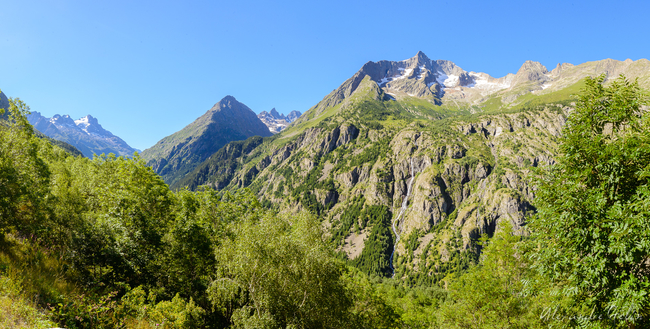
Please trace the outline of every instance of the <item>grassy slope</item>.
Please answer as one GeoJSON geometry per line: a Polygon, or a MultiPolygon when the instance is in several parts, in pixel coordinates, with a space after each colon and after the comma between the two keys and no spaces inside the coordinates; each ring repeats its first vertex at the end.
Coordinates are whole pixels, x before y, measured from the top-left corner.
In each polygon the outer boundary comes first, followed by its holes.
{"type": "Polygon", "coordinates": [[[27,239],[17,239],[12,236],[5,236],[0,243],[0,328],[40,328],[55,327],[47,308],[48,303],[55,306],[69,296],[77,295],[77,288],[68,282],[63,274],[65,265],[54,251],[41,249],[27,239]]]}
{"type": "Polygon", "coordinates": [[[379,123],[384,129],[399,130],[411,124],[437,132],[444,133],[456,122],[473,122],[479,120],[484,114],[515,113],[538,107],[542,107],[546,104],[568,104],[573,100],[572,95],[577,94],[584,85],[583,80],[565,89],[540,95],[529,93],[519,97],[512,107],[503,105],[498,97],[491,98],[481,107],[462,108],[455,105],[437,105],[430,101],[413,97],[404,97],[397,100],[388,99],[374,81],[367,76],[352,95],[344,101],[317,114],[313,109],[304,114],[310,119],[291,126],[273,137],[265,140],[247,153],[231,153],[227,156],[220,153],[205,161],[172,186],[175,190],[187,186],[194,190],[201,185],[218,182],[223,183],[233,178],[233,171],[241,170],[247,173],[265,157],[289,144],[309,129],[333,127],[345,123],[367,124],[371,122],[379,123]],[[225,176],[222,168],[230,168],[225,176]],[[219,161],[226,161],[220,165],[219,161]]]}

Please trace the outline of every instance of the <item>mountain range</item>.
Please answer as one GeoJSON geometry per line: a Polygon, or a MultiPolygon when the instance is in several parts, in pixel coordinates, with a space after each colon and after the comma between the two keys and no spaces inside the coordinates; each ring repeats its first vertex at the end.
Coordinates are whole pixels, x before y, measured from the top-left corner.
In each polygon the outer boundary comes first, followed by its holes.
{"type": "Polygon", "coordinates": [[[86,157],[92,158],[94,154],[107,154],[112,153],[118,156],[132,157],[134,152],[140,151],[129,146],[125,141],[106,130],[99,124],[98,120],[90,115],[74,120],[68,115],[55,115],[51,118],[43,117],[40,112],[33,111],[27,117],[28,121],[33,125],[35,129],[53,139],[65,142],[77,148],[86,157]]]}
{"type": "Polygon", "coordinates": [[[619,61],[609,59],[577,65],[559,64],[551,72],[538,62],[526,61],[516,73],[496,78],[480,72],[468,72],[447,60],[432,60],[420,51],[412,58],[402,61],[369,62],[289,126],[270,138],[256,137],[228,144],[171,183],[173,189],[208,186],[222,191],[249,187],[267,206],[291,213],[306,210],[318,215],[344,258],[364,271],[378,275],[390,275],[393,264],[396,275],[410,282],[438,282],[453,266],[463,266],[478,255],[480,248],[476,240],[483,235],[492,236],[505,220],[521,233],[529,216],[536,211],[532,204],[536,188],[529,182],[535,167],[553,164],[562,128],[586,77],[604,74],[609,82],[621,74],[631,79],[637,79],[642,87],[650,87],[650,63],[646,59],[619,61]]]}
{"type": "MultiPolygon", "coordinates": [[[[483,236],[491,236],[507,221],[522,235],[528,218],[534,212],[535,187],[531,182],[536,167],[554,164],[562,129],[586,78],[605,74],[607,84],[621,75],[638,81],[641,87],[650,88],[650,63],[647,59],[618,61],[609,59],[575,65],[563,62],[550,71],[539,62],[525,61],[516,72],[497,78],[481,72],[466,71],[450,61],[430,59],[420,51],[414,57],[401,61],[368,62],[336,89],[303,114],[294,110],[287,117],[274,110],[257,114],[231,96],[224,97],[202,116],[178,132],[164,138],[140,155],[174,189],[188,188],[194,190],[207,187],[222,191],[250,188],[266,207],[293,214],[305,210],[317,215],[344,260],[370,274],[384,276],[395,275],[411,284],[440,282],[452,270],[457,270],[476,260],[481,249],[477,239],[483,236]]],[[[87,135],[107,135],[90,115],[75,122],[66,115],[43,119],[37,112],[29,118],[37,129],[68,132],[81,130],[87,135]]]]}
{"type": "MultiPolygon", "coordinates": [[[[247,139],[252,136],[269,136],[282,130],[302,114],[298,111],[291,111],[287,117],[273,109],[269,112],[264,111],[257,116],[246,105],[239,103],[233,96],[226,96],[203,116],[177,133],[167,137],[143,152],[142,157],[165,179],[171,184],[177,181],[180,176],[189,171],[228,142],[247,139]],[[182,145],[175,144],[174,141],[181,141],[182,145]],[[165,147],[173,144],[171,149],[165,147]]],[[[81,152],[84,156],[92,158],[93,154],[112,153],[118,156],[132,157],[134,152],[138,151],[100,125],[97,119],[90,115],[74,120],[67,115],[58,115],[48,118],[34,111],[26,117],[39,134],[46,136],[53,142],[74,154],[81,152]]],[[[8,108],[9,104],[7,96],[0,92],[0,108],[8,108]]],[[[8,115],[4,112],[3,117],[8,115]]]]}
{"type": "Polygon", "coordinates": [[[143,151],[141,155],[147,162],[168,184],[172,185],[229,142],[246,139],[252,136],[260,136],[265,137],[273,135],[268,128],[256,115],[252,110],[231,96],[226,96],[217,103],[202,116],[178,132],[164,138],[150,148],[143,151]]]}
{"type": "Polygon", "coordinates": [[[270,112],[262,111],[259,115],[258,113],[258,118],[268,127],[271,132],[275,134],[286,128],[289,124],[296,120],[301,114],[301,112],[295,110],[291,112],[286,116],[277,112],[277,111],[274,107],[270,112]]]}
{"type": "MultiPolygon", "coordinates": [[[[36,130],[35,135],[39,138],[48,140],[51,144],[56,145],[60,147],[70,154],[77,156],[83,156],[83,154],[75,147],[63,141],[61,141],[51,138],[36,130]]],[[[0,120],[8,119],[9,114],[9,105],[10,107],[9,101],[7,97],[4,93],[0,91],[0,109],[3,109],[4,111],[0,116],[0,120]]]]}

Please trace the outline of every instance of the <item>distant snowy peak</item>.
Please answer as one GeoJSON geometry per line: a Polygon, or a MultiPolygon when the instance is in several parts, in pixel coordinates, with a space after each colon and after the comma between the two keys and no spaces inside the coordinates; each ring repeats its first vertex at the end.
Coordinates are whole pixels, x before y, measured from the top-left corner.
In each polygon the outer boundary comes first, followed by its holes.
{"type": "Polygon", "coordinates": [[[510,90],[517,86],[527,85],[530,90],[543,90],[552,86],[555,78],[563,67],[559,66],[556,70],[550,72],[540,63],[532,61],[526,61],[516,74],[509,74],[500,78],[495,78],[485,73],[466,71],[450,61],[429,59],[423,52],[418,52],[414,57],[400,61],[390,61],[368,62],[361,69],[351,80],[353,89],[367,75],[387,94],[426,98],[432,100],[440,100],[447,94],[466,99],[469,93],[479,98],[504,90],[510,90]]]}
{"type": "Polygon", "coordinates": [[[287,127],[291,123],[301,116],[301,112],[297,111],[292,111],[286,116],[279,113],[274,107],[270,112],[264,111],[258,114],[258,118],[268,127],[271,132],[275,134],[281,131],[287,127]]]}
{"type": "MultiPolygon", "coordinates": [[[[605,74],[608,80],[613,79],[624,73],[628,78],[640,77],[650,85],[650,79],[646,73],[650,66],[650,62],[646,59],[620,61],[609,59],[575,65],[567,63],[559,64],[551,72],[539,62],[531,61],[524,62],[517,71],[498,78],[493,77],[486,73],[465,70],[450,61],[429,59],[423,52],[418,52],[414,57],[400,61],[381,60],[376,62],[370,61],[364,64],[355,74],[326,96],[313,108],[313,113],[317,116],[330,109],[349,100],[357,91],[362,98],[370,91],[375,99],[402,101],[412,98],[418,98],[437,105],[448,105],[455,108],[469,108],[473,111],[479,111],[483,108],[500,107],[512,107],[527,101],[526,94],[539,95],[552,93],[574,85],[586,77],[605,74]]],[[[308,121],[306,116],[298,121],[308,121]]]]}
{"type": "Polygon", "coordinates": [[[77,126],[84,130],[90,125],[89,121],[89,117],[93,118],[89,115],[88,115],[86,116],[74,121],[77,126]]]}
{"type": "Polygon", "coordinates": [[[99,125],[98,120],[90,115],[87,115],[77,120],[74,120],[75,124],[82,129],[85,130],[90,126],[93,125],[101,127],[101,125],[99,125]]]}
{"type": "MultiPolygon", "coordinates": [[[[63,115],[63,116],[56,114],[49,121],[53,124],[59,126],[75,127],[76,126],[75,121],[71,119],[69,115],[63,115]]],[[[36,112],[37,113],[40,115],[40,113],[36,112]]]]}
{"type": "Polygon", "coordinates": [[[35,111],[27,116],[28,120],[36,129],[49,137],[66,142],[78,148],[85,156],[90,157],[94,154],[111,153],[121,156],[132,156],[137,149],[131,147],[121,139],[105,129],[99,124],[98,120],[90,115],[74,120],[68,115],[62,115],[56,114],[51,118],[47,118],[35,111]]]}
{"type": "Polygon", "coordinates": [[[283,120],[287,118],[282,114],[278,113],[276,109],[274,107],[270,112],[269,114],[274,118],[277,119],[281,119],[283,120]]]}
{"type": "Polygon", "coordinates": [[[513,84],[513,80],[515,76],[512,74],[508,74],[507,76],[500,78],[494,78],[489,75],[485,73],[478,72],[470,72],[469,74],[473,79],[473,83],[466,87],[484,90],[490,92],[495,92],[500,90],[509,89],[513,84]]]}

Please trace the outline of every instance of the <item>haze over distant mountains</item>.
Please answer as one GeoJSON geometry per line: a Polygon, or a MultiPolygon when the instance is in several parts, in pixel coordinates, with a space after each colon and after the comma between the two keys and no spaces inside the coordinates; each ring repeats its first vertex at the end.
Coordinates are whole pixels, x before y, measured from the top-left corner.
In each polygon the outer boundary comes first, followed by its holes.
{"type": "Polygon", "coordinates": [[[86,157],[92,158],[94,154],[107,154],[112,153],[118,156],[132,157],[134,152],[140,151],[131,147],[123,140],[102,127],[96,118],[88,115],[77,120],[73,120],[69,115],[55,115],[51,118],[44,117],[38,112],[34,111],[26,117],[34,128],[49,137],[58,140],[65,142],[74,146],[86,157]]]}
{"type": "Polygon", "coordinates": [[[274,107],[270,112],[264,111],[258,114],[258,118],[268,127],[271,132],[275,134],[281,131],[287,127],[291,123],[301,116],[301,112],[295,110],[291,112],[286,116],[277,112],[277,111],[274,107]]]}

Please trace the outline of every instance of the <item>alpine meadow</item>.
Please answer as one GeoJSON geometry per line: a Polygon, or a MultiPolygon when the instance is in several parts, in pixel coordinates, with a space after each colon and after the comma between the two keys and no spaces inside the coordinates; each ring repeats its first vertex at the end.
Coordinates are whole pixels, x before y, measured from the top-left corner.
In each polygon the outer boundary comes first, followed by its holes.
{"type": "Polygon", "coordinates": [[[0,96],[0,251],[0,328],[599,328],[650,328],[650,75],[649,60],[601,60],[576,65],[564,63],[549,71],[543,64],[527,60],[516,73],[497,78],[481,72],[466,71],[449,60],[433,60],[421,52],[404,61],[369,61],[309,110],[283,115],[274,110],[258,115],[233,96],[225,96],[197,120],[139,153],[119,138],[101,127],[91,115],[75,121],[68,116],[44,118],[16,97],[0,96]]]}

